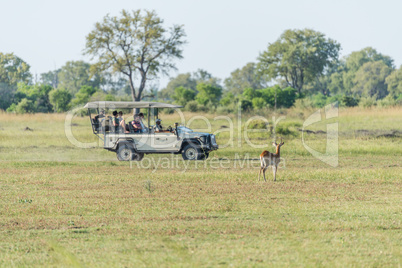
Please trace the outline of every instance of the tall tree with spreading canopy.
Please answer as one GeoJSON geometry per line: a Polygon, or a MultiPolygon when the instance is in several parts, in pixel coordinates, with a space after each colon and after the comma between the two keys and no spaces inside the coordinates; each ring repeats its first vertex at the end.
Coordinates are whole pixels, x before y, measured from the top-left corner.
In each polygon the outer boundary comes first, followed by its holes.
{"type": "Polygon", "coordinates": [[[31,79],[30,66],[23,60],[19,57],[11,53],[0,53],[0,109],[7,109],[11,105],[14,94],[17,88],[17,84],[21,82],[24,83],[28,83],[31,79]]]}
{"type": "Polygon", "coordinates": [[[256,89],[260,89],[266,87],[266,81],[259,75],[257,71],[257,67],[255,63],[250,62],[240,69],[237,69],[231,73],[230,77],[229,77],[224,80],[225,90],[231,92],[236,95],[242,94],[245,89],[249,88],[256,89]]]}
{"type": "Polygon", "coordinates": [[[287,85],[296,89],[301,93],[304,84],[315,79],[323,74],[326,67],[329,67],[335,61],[337,61],[340,48],[340,44],[331,39],[327,39],[324,34],[310,29],[302,30],[286,30],[277,41],[269,45],[267,50],[259,55],[259,66],[260,72],[266,74],[271,80],[280,77],[285,79],[287,85]]]}
{"type": "Polygon", "coordinates": [[[97,59],[97,63],[93,65],[95,69],[102,71],[109,70],[115,73],[121,73],[125,75],[129,82],[131,90],[131,94],[134,101],[141,101],[147,81],[156,77],[159,72],[166,74],[171,69],[176,69],[173,60],[182,58],[182,47],[185,42],[185,33],[182,25],[174,25],[169,29],[164,28],[162,19],[158,17],[155,11],[149,11],[141,12],[141,10],[131,11],[122,10],[120,17],[113,17],[106,15],[101,22],[96,23],[94,30],[90,32],[86,38],[87,39],[85,53],[97,59]],[[139,80],[139,84],[134,83],[137,78],[139,80]]]}

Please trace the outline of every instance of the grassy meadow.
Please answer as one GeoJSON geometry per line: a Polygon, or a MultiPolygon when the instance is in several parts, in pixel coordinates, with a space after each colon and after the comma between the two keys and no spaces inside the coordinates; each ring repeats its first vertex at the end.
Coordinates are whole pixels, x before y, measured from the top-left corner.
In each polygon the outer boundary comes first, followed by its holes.
{"type": "MultiPolygon", "coordinates": [[[[279,110],[275,117],[284,116],[277,126],[285,143],[281,151],[282,162],[274,183],[271,170],[267,169],[267,182],[258,181],[259,155],[264,149],[272,151],[273,134],[269,133],[269,125],[263,130],[252,129],[245,134],[244,127],[262,123],[261,118],[249,122],[252,114],[243,114],[239,122],[237,115],[221,116],[210,114],[183,113],[191,128],[216,133],[218,144],[226,146],[211,154],[207,161],[184,162],[180,155],[146,155],[142,162],[118,162],[115,154],[102,149],[97,137],[93,134],[87,117],[73,117],[71,129],[75,140],[87,147],[80,148],[71,143],[65,130],[65,114],[19,115],[0,113],[0,267],[60,266],[65,267],[184,267],[190,266],[281,267],[285,266],[300,267],[400,267],[402,260],[402,182],[402,108],[379,109],[341,108],[337,117],[308,126],[309,133],[304,132],[303,143],[299,129],[315,110],[279,110]],[[326,128],[327,123],[338,123],[338,165],[334,168],[312,156],[303,145],[325,154],[327,141],[326,128]],[[210,124],[199,118],[204,115],[210,124]]],[[[165,126],[180,120],[177,114],[161,114],[165,126]]],[[[274,114],[268,112],[260,115],[271,121],[274,114]]]]}

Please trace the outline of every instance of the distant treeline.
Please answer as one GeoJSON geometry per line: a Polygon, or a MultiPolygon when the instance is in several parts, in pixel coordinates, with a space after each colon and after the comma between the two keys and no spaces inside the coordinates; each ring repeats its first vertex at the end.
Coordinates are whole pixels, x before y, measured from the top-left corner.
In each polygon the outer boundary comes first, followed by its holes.
{"type": "MultiPolygon", "coordinates": [[[[172,78],[165,88],[159,89],[153,82],[164,66],[174,68],[174,65],[149,60],[149,67],[137,66],[136,57],[120,60],[103,67],[104,59],[92,65],[83,61],[70,61],[60,68],[34,77],[31,73],[29,64],[16,55],[0,53],[0,109],[8,112],[23,113],[37,113],[64,112],[75,106],[82,105],[89,101],[114,100],[128,101],[139,100],[171,102],[183,105],[186,110],[225,113],[229,113],[239,109],[252,111],[261,109],[288,108],[293,106],[306,107],[321,107],[337,100],[341,106],[385,106],[402,105],[402,67],[396,68],[393,59],[369,47],[352,53],[344,58],[339,58],[340,44],[321,33],[309,29],[285,31],[276,42],[269,44],[266,50],[258,56],[256,61],[233,71],[229,77],[222,80],[201,69],[193,73],[182,73],[172,78]],[[141,84],[136,89],[135,83],[141,84]]],[[[101,41],[94,41],[100,30],[97,28],[87,36],[87,54],[98,53],[102,46],[101,41]]],[[[170,48],[177,59],[181,57],[181,51],[170,48]]],[[[149,12],[142,18],[156,16],[155,12],[149,12]]],[[[184,42],[177,37],[175,46],[179,46],[184,42]]],[[[181,33],[181,39],[184,35],[183,30],[178,27],[177,32],[181,33]]],[[[149,40],[144,46],[157,41],[149,40]]],[[[126,51],[125,55],[135,52],[126,51]]],[[[146,58],[137,60],[146,62],[146,58]]],[[[131,15],[123,12],[123,16],[131,15]]]]}

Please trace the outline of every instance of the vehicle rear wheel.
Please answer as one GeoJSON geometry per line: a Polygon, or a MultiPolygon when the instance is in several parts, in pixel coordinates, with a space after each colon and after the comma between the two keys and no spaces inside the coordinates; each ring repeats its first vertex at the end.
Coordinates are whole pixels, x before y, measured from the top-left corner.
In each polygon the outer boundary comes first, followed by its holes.
{"type": "Polygon", "coordinates": [[[200,149],[194,145],[190,144],[189,144],[183,148],[182,156],[184,160],[200,160],[200,158],[202,154],[200,149]]]}
{"type": "Polygon", "coordinates": [[[117,159],[120,161],[130,161],[135,155],[135,151],[132,145],[128,144],[129,143],[125,143],[120,145],[119,145],[118,149],[116,153],[117,155],[117,159]]]}

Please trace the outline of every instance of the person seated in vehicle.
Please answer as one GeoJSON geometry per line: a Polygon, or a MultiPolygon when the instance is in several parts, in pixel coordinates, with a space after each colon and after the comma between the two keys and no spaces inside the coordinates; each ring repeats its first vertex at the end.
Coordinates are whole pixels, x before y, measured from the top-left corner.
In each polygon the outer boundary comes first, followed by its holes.
{"type": "Polygon", "coordinates": [[[140,122],[140,118],[138,114],[135,114],[134,116],[134,120],[130,122],[134,130],[134,133],[141,133],[142,129],[141,123],[140,122]]]}
{"type": "Polygon", "coordinates": [[[124,119],[123,118],[123,112],[121,111],[118,112],[118,117],[120,129],[120,132],[129,133],[128,127],[127,127],[124,119]]]}
{"type": "Polygon", "coordinates": [[[93,122],[94,126],[96,131],[100,131],[101,129],[101,127],[105,117],[105,111],[102,109],[101,109],[99,114],[94,117],[93,122]]]}
{"type": "Polygon", "coordinates": [[[113,111],[112,114],[113,114],[112,121],[111,123],[114,128],[114,132],[119,132],[119,118],[116,116],[118,116],[118,112],[117,111],[113,111]]]}
{"type": "Polygon", "coordinates": [[[154,131],[157,132],[164,132],[163,127],[161,124],[162,119],[161,121],[161,119],[156,119],[155,121],[156,125],[154,127],[154,131]]]}
{"type": "Polygon", "coordinates": [[[104,109],[101,109],[99,114],[94,117],[95,120],[98,121],[99,121],[100,118],[104,118],[105,117],[105,113],[104,109]]]}
{"type": "Polygon", "coordinates": [[[143,122],[144,118],[144,114],[142,112],[138,114],[140,119],[140,123],[142,128],[141,132],[144,133],[148,132],[147,131],[147,129],[144,123],[143,122]]]}

